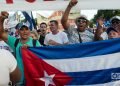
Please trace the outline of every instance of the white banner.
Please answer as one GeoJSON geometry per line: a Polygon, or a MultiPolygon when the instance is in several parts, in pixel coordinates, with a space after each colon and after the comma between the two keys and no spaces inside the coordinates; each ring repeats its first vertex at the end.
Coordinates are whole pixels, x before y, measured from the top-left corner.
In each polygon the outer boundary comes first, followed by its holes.
{"type": "MultiPolygon", "coordinates": [[[[70,0],[59,0],[53,1],[45,0],[47,1],[39,0],[1,0],[0,3],[0,10],[14,11],[21,10],[65,10],[65,9],[68,4],[70,0]],[[33,1],[34,2],[29,2],[29,1],[33,1]]],[[[119,6],[120,0],[78,0],[78,4],[72,9],[76,10],[80,9],[79,10],[83,9],[81,10],[88,9],[120,9],[120,4],[119,6]]]]}

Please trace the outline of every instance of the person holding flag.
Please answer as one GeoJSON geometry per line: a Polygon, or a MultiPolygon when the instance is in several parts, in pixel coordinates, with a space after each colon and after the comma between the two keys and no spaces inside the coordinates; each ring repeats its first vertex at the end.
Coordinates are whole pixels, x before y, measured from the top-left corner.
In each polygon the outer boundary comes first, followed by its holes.
{"type": "Polygon", "coordinates": [[[32,46],[30,47],[35,46],[41,46],[39,42],[40,41],[35,40],[35,42],[30,36],[30,30],[28,25],[23,23],[19,23],[18,28],[18,32],[20,36],[20,38],[18,39],[15,37],[8,35],[9,34],[5,32],[3,27],[3,23],[5,18],[5,16],[2,16],[0,19],[0,26],[1,24],[0,31],[0,37],[4,40],[6,40],[6,42],[13,50],[15,54],[16,59],[18,64],[18,68],[19,67],[22,74],[22,76],[21,80],[19,84],[20,86],[24,86],[25,85],[24,80],[25,82],[24,75],[23,64],[21,54],[21,47],[25,47],[25,48],[29,46],[32,46]]]}

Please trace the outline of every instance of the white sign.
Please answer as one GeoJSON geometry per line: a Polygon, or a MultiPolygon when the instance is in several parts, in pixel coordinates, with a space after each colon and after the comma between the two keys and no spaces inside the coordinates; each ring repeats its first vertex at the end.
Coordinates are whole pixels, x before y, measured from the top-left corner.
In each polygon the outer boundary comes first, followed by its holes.
{"type": "MultiPolygon", "coordinates": [[[[1,0],[0,3],[0,10],[14,11],[23,10],[65,10],[65,9],[68,4],[70,0],[57,0],[53,1],[51,0],[1,0]],[[12,2],[7,2],[7,1],[11,1],[12,2]]],[[[79,10],[77,9],[81,10],[82,8],[82,10],[87,9],[120,9],[120,4],[119,6],[120,0],[78,0],[78,4],[72,9],[75,10],[79,10]]]]}

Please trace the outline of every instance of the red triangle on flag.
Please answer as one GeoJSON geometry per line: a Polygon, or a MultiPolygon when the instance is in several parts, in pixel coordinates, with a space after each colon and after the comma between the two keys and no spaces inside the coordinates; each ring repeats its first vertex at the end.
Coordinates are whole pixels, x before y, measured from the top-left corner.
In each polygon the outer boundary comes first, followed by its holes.
{"type": "Polygon", "coordinates": [[[31,50],[25,49],[23,47],[22,52],[22,54],[24,67],[24,71],[26,80],[25,79],[26,83],[26,86],[45,86],[45,84],[48,84],[48,86],[63,86],[68,84],[66,83],[69,83],[72,79],[71,77],[64,73],[54,67],[50,65],[46,62],[44,61],[36,55],[30,51],[31,50]],[[49,79],[51,82],[45,80],[49,79]],[[45,79],[45,75],[47,75],[46,77],[45,79]],[[54,84],[51,84],[52,83],[54,84]]]}

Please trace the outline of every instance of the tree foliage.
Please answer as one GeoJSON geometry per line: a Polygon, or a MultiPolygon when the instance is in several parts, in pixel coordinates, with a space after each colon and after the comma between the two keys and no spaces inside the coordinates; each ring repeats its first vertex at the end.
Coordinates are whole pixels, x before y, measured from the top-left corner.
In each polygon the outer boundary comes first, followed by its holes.
{"type": "Polygon", "coordinates": [[[102,17],[106,19],[107,20],[108,20],[112,17],[116,15],[120,16],[120,10],[98,10],[97,14],[94,16],[94,19],[92,19],[92,23],[93,21],[95,23],[97,18],[102,17]]]}

